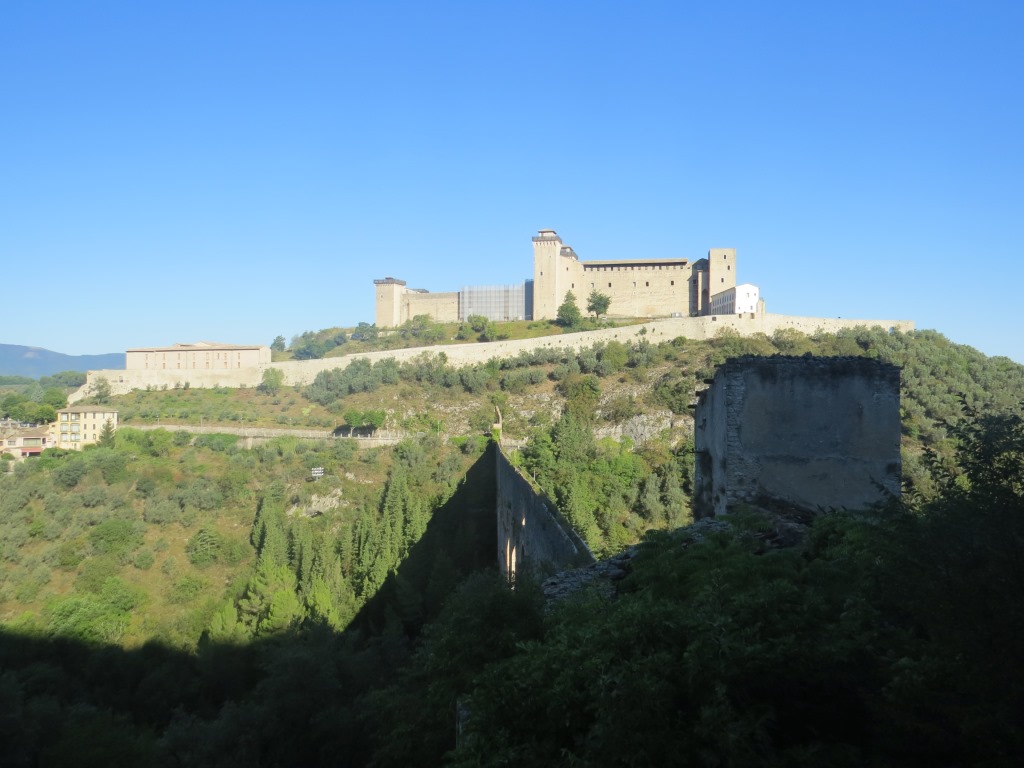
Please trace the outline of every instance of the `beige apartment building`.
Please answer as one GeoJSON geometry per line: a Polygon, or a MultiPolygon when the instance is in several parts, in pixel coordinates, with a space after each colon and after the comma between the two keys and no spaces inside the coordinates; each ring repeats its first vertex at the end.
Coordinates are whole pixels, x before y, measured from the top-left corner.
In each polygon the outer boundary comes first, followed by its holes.
{"type": "Polygon", "coordinates": [[[568,292],[573,292],[581,312],[585,313],[588,297],[593,290],[611,298],[609,317],[680,317],[710,315],[729,303],[715,297],[735,290],[737,284],[735,248],[716,248],[709,250],[707,257],[692,262],[684,258],[627,258],[584,262],[552,229],[544,229],[532,238],[534,261],[533,278],[518,286],[467,287],[458,292],[432,293],[423,289],[409,289],[405,281],[391,277],[375,280],[376,306],[376,324],[380,327],[395,327],[418,315],[428,315],[440,322],[464,321],[470,314],[482,314],[493,320],[528,319],[554,319],[568,292]]]}
{"type": "Polygon", "coordinates": [[[179,343],[169,347],[158,347],[129,349],[126,353],[126,370],[226,370],[257,367],[271,363],[271,351],[269,346],[226,344],[204,341],[190,344],[179,343]]]}
{"type": "Polygon", "coordinates": [[[118,425],[118,411],[107,405],[72,405],[57,412],[57,420],[49,426],[50,446],[74,450],[80,450],[86,446],[98,442],[104,426],[109,421],[114,430],[118,425]]]}

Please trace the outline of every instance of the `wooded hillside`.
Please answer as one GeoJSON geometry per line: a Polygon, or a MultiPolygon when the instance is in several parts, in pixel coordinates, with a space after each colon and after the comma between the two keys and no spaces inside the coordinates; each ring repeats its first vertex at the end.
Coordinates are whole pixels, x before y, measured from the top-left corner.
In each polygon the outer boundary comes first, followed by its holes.
{"type": "Polygon", "coordinates": [[[141,392],[114,399],[125,422],[113,446],[66,454],[53,450],[0,476],[0,762],[13,765],[576,764],[866,764],[1015,763],[1023,745],[1016,725],[1024,696],[1014,644],[1022,623],[1019,607],[1024,436],[1024,367],[962,347],[928,331],[905,335],[868,330],[809,338],[798,334],[600,347],[571,356],[547,351],[457,370],[439,360],[352,366],[302,389],[141,392]],[[905,501],[873,518],[824,517],[800,546],[777,552],[765,544],[770,521],[741,517],[731,529],[703,535],[676,529],[689,521],[693,392],[727,356],[771,353],[873,356],[903,366],[905,501]],[[521,582],[513,592],[494,577],[493,465],[484,448],[496,404],[503,410],[506,437],[527,439],[517,459],[600,555],[644,540],[633,574],[612,604],[590,595],[545,610],[535,587],[521,582]],[[387,428],[410,435],[394,448],[362,448],[355,440],[276,438],[246,449],[236,436],[131,428],[147,421],[274,423],[285,408],[289,418],[345,423],[345,412],[383,411],[387,428]],[[456,711],[463,712],[464,739],[455,751],[456,711]],[[309,470],[321,466],[326,478],[312,482],[309,470]]]}

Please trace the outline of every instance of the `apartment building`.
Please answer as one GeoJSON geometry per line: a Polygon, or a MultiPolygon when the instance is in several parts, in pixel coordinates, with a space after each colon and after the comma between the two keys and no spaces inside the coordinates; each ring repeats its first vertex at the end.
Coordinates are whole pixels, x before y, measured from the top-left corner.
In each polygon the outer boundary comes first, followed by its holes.
{"type": "Polygon", "coordinates": [[[118,425],[118,412],[108,405],[72,405],[57,412],[57,420],[48,427],[51,440],[50,447],[54,446],[67,449],[80,450],[84,447],[98,442],[104,426],[109,421],[115,431],[118,425]]]}

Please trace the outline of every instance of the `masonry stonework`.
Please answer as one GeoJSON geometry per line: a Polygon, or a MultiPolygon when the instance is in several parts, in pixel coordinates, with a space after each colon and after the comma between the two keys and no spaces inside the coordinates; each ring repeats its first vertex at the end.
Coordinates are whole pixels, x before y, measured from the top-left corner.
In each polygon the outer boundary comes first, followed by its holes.
{"type": "Polygon", "coordinates": [[[754,357],[732,358],[719,368],[710,387],[700,394],[695,415],[695,518],[716,517],[743,503],[813,514],[826,509],[863,509],[900,494],[900,375],[898,367],[867,358],[754,357]]]}
{"type": "Polygon", "coordinates": [[[126,353],[126,370],[234,370],[262,365],[271,362],[271,351],[268,346],[252,345],[239,345],[202,341],[197,343],[178,344],[168,347],[154,347],[130,349],[126,353]]]}
{"type": "Polygon", "coordinates": [[[231,370],[104,370],[88,372],[86,384],[68,398],[71,403],[87,397],[99,378],[107,379],[112,394],[119,395],[137,389],[183,386],[188,383],[190,387],[254,387],[260,384],[264,369],[273,368],[283,370],[287,387],[311,384],[320,371],[345,368],[354,359],[366,359],[372,362],[388,358],[406,362],[422,355],[444,355],[447,362],[457,367],[483,363],[489,360],[515,356],[522,352],[544,347],[577,350],[614,340],[627,343],[645,340],[655,344],[679,337],[701,340],[713,338],[725,328],[744,336],[761,333],[771,336],[776,331],[790,329],[810,335],[817,332],[830,333],[861,327],[878,327],[905,332],[914,331],[914,322],[899,320],[861,320],[801,317],[763,313],[754,315],[713,316],[673,318],[634,325],[527,339],[482,343],[447,345],[361,353],[323,359],[269,363],[265,365],[231,370]]]}
{"type": "Polygon", "coordinates": [[[499,446],[496,451],[498,564],[501,573],[511,581],[517,574],[548,575],[557,571],[584,566],[596,561],[585,544],[567,522],[562,519],[552,504],[534,490],[533,486],[512,466],[499,446]]]}
{"type": "MultiPolygon", "coordinates": [[[[692,263],[684,258],[627,257],[611,260],[581,261],[571,246],[565,244],[555,230],[543,229],[533,239],[533,280],[506,289],[525,289],[527,295],[521,309],[501,314],[483,312],[490,320],[527,319],[555,319],[559,307],[571,291],[581,312],[585,313],[590,292],[595,291],[610,297],[609,317],[662,317],[711,315],[713,296],[736,287],[736,250],[731,248],[711,248],[707,257],[692,263]]],[[[396,327],[420,314],[429,315],[439,322],[463,321],[469,313],[464,305],[469,287],[458,293],[433,294],[421,289],[409,289],[404,281],[388,277],[374,281],[376,297],[376,321],[379,328],[396,327]]]]}

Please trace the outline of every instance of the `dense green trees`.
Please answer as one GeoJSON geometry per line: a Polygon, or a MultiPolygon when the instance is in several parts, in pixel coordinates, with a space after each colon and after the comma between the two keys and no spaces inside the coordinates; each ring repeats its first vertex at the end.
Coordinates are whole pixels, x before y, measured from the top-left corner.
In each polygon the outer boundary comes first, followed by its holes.
{"type": "Polygon", "coordinates": [[[272,395],[277,394],[283,385],[284,381],[284,372],[278,368],[267,368],[263,373],[261,383],[259,386],[260,391],[272,395]]]}
{"type": "Polygon", "coordinates": [[[577,305],[577,301],[575,296],[572,291],[566,293],[564,301],[558,308],[556,314],[557,322],[564,327],[569,328],[576,328],[582,323],[582,316],[577,305]]]}
{"type": "Polygon", "coordinates": [[[587,311],[593,314],[595,319],[607,314],[611,303],[611,298],[607,295],[600,292],[595,289],[588,295],[587,307],[587,311]]]}
{"type": "Polygon", "coordinates": [[[101,404],[105,404],[109,403],[111,395],[111,386],[109,381],[104,377],[98,377],[94,382],[91,388],[90,395],[95,403],[101,404]]]}
{"type": "MultiPolygon", "coordinates": [[[[1024,674],[1012,651],[1024,625],[1019,562],[1024,545],[1024,423],[1019,416],[970,414],[952,433],[958,447],[951,464],[935,464],[936,498],[862,517],[833,514],[818,519],[802,546],[770,551],[770,521],[740,518],[733,530],[650,535],[634,562],[634,571],[615,601],[587,595],[549,611],[541,633],[521,640],[503,656],[473,666],[470,681],[448,670],[464,652],[427,634],[400,691],[391,691],[379,732],[391,734],[379,751],[391,766],[417,742],[430,745],[435,737],[402,729],[396,718],[428,702],[432,691],[466,701],[466,716],[458,749],[449,741],[419,759],[448,765],[857,765],[1016,764],[1024,755],[1024,737],[1018,726],[1024,674]],[[430,669],[429,683],[416,681],[430,669]]],[[[478,640],[501,634],[500,626],[475,633],[478,640]]]]}
{"type": "Polygon", "coordinates": [[[44,390],[34,383],[25,393],[9,393],[0,397],[0,417],[9,418],[16,421],[39,423],[50,423],[56,419],[56,410],[67,406],[67,398],[63,389],[52,387],[44,390]]]}
{"type": "Polygon", "coordinates": [[[308,331],[293,337],[289,348],[294,359],[299,360],[322,358],[333,349],[346,343],[348,338],[345,332],[338,328],[324,329],[318,332],[308,331]]]}
{"type": "Polygon", "coordinates": [[[467,440],[468,455],[431,437],[389,450],[357,450],[350,441],[275,440],[245,451],[234,437],[120,429],[114,445],[68,455],[53,452],[0,478],[0,600],[7,623],[0,635],[0,761],[5,764],[274,765],[487,765],[654,764],[865,765],[1020,764],[1024,749],[1018,724],[1024,676],[1013,654],[1024,625],[1020,600],[1024,510],[1024,429],[1018,412],[1024,369],[1006,360],[985,358],[934,335],[855,331],[838,335],[755,337],[597,347],[573,355],[546,349],[463,371],[435,359],[360,368],[310,388],[332,404],[373,387],[443,387],[490,397],[555,381],[556,419],[537,420],[521,463],[600,551],[613,551],[649,531],[615,601],[589,596],[544,608],[534,587],[520,580],[514,592],[484,575],[454,587],[473,566],[457,554],[494,547],[488,530],[470,545],[466,532],[476,511],[488,509],[485,459],[462,481],[477,442],[467,440]],[[739,516],[735,528],[659,534],[685,518],[692,455],[686,442],[595,439],[593,430],[652,407],[686,413],[693,386],[729,354],[778,350],[875,356],[904,364],[904,442],[916,483],[905,507],[860,518],[825,514],[798,547],[774,550],[772,521],[739,516]],[[327,481],[304,483],[311,465],[327,466],[327,481]],[[970,418],[958,424],[960,389],[970,418]],[[609,383],[629,385],[609,400],[609,383]]]}
{"type": "Polygon", "coordinates": [[[496,324],[492,321],[481,315],[470,315],[463,324],[461,324],[456,336],[459,339],[468,339],[475,336],[477,341],[486,342],[498,340],[499,336],[496,324]]]}

